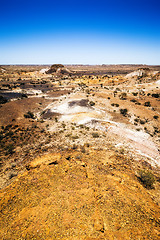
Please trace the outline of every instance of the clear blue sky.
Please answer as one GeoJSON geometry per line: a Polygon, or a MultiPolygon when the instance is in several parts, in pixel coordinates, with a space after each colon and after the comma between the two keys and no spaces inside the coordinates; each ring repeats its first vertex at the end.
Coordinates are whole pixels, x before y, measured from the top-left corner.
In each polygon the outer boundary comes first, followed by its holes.
{"type": "Polygon", "coordinates": [[[0,64],[51,64],[55,63],[70,64],[110,64],[123,63],[160,64],[160,0],[154,0],[150,1],[146,0],[99,0],[93,1],[87,0],[55,0],[43,0],[5,0],[0,2],[0,64]]]}

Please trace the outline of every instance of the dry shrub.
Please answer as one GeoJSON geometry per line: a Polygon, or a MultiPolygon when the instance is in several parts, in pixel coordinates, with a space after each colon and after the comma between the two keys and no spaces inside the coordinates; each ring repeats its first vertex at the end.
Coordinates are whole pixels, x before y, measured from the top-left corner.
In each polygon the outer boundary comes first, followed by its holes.
{"type": "Polygon", "coordinates": [[[152,189],[155,187],[153,186],[155,182],[155,178],[151,171],[141,170],[138,172],[138,179],[140,180],[144,187],[149,188],[147,189],[152,189]]]}

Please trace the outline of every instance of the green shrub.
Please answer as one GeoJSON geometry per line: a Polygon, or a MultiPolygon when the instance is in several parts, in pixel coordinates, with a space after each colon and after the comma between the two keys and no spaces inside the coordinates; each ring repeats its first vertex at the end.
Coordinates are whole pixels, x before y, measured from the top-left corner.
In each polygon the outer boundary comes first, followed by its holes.
{"type": "Polygon", "coordinates": [[[152,189],[154,188],[153,184],[155,183],[155,179],[153,174],[152,173],[152,172],[144,170],[140,170],[138,173],[138,179],[140,180],[144,187],[149,188],[147,189],[152,189]]]}

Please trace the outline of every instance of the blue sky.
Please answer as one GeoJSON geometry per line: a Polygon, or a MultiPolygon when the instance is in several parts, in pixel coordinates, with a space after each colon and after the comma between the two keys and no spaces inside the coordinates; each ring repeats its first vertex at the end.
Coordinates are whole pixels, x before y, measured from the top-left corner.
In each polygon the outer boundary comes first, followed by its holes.
{"type": "Polygon", "coordinates": [[[6,0],[0,2],[0,64],[50,64],[54,63],[71,64],[111,64],[122,63],[160,64],[160,0],[154,0],[150,1],[146,0],[130,0],[126,1],[114,0],[99,0],[94,1],[74,0],[59,1],[49,0],[30,0],[26,1],[20,0],[10,1],[6,0]]]}

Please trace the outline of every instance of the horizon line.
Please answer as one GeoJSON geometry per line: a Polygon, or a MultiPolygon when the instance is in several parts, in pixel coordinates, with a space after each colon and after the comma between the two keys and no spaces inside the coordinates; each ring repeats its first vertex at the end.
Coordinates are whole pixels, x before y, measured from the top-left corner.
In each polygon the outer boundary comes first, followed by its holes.
{"type": "Polygon", "coordinates": [[[70,66],[74,65],[89,66],[100,66],[115,65],[136,65],[151,66],[160,66],[160,64],[150,64],[134,63],[112,63],[104,64],[106,63],[100,64],[93,64],[85,63],[87,64],[77,63],[71,63],[73,64],[65,63],[41,63],[43,64],[39,63],[6,63],[8,64],[3,63],[5,64],[0,64],[0,66],[19,66],[17,65],[21,66],[21,65],[25,66],[29,66],[40,65],[38,66],[45,65],[43,66],[48,65],[60,64],[65,65],[72,65],[70,66]]]}

